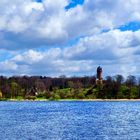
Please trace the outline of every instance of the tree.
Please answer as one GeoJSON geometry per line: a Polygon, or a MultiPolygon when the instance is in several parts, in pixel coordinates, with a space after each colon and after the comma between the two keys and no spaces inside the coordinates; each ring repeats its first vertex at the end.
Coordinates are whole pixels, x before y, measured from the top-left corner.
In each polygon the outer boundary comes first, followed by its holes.
{"type": "Polygon", "coordinates": [[[2,92],[0,90],[0,100],[2,97],[2,92]]]}
{"type": "MultiPolygon", "coordinates": [[[[109,99],[113,97],[114,99],[113,95],[114,97],[113,93],[112,88],[113,90],[113,80],[111,76],[107,76],[105,82],[104,87],[103,85],[103,90],[105,98],[109,98],[109,99]]],[[[102,96],[103,96],[103,95],[102,94],[102,96]]]]}
{"type": "Polygon", "coordinates": [[[123,85],[124,79],[125,78],[121,75],[116,75],[115,77],[114,75],[113,89],[114,96],[116,99],[120,97],[120,91],[119,93],[122,83],[123,85]]]}
{"type": "Polygon", "coordinates": [[[44,82],[41,80],[39,79],[35,81],[35,87],[36,87],[38,91],[43,92],[47,89],[46,88],[44,82]]]}
{"type": "Polygon", "coordinates": [[[73,87],[74,89],[74,85],[73,81],[68,81],[68,86],[70,89],[70,93],[73,87]]]}
{"type": "Polygon", "coordinates": [[[135,76],[131,75],[129,75],[126,80],[126,86],[127,86],[129,90],[128,95],[129,93],[129,98],[137,96],[136,95],[136,91],[135,93],[136,89],[135,91],[137,81],[135,76]]]}
{"type": "Polygon", "coordinates": [[[12,82],[11,85],[11,98],[16,98],[16,96],[18,96],[19,87],[17,83],[16,82],[12,82]]]}
{"type": "Polygon", "coordinates": [[[125,78],[121,75],[116,75],[114,78],[115,82],[119,85],[121,85],[123,83],[124,79],[125,78]]]}
{"type": "Polygon", "coordinates": [[[129,88],[130,87],[134,86],[136,83],[136,77],[131,75],[130,75],[127,77],[126,84],[129,88]]]}

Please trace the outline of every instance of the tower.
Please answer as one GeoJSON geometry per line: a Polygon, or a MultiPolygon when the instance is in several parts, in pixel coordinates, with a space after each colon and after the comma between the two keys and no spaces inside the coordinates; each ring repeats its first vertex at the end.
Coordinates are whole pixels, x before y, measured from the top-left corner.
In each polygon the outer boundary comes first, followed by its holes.
{"type": "Polygon", "coordinates": [[[103,81],[102,83],[102,69],[99,65],[97,68],[97,77],[96,84],[98,85],[102,85],[103,81]]]}

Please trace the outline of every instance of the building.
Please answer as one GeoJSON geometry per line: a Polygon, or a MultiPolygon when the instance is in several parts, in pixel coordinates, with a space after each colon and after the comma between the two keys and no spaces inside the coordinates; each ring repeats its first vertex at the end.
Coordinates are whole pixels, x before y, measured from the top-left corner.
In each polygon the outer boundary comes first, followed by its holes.
{"type": "Polygon", "coordinates": [[[96,84],[98,85],[102,85],[103,83],[102,73],[102,69],[99,65],[97,68],[97,77],[96,84]]]}
{"type": "Polygon", "coordinates": [[[25,98],[27,99],[31,97],[36,97],[38,95],[37,90],[35,87],[33,87],[26,93],[25,98]]]}

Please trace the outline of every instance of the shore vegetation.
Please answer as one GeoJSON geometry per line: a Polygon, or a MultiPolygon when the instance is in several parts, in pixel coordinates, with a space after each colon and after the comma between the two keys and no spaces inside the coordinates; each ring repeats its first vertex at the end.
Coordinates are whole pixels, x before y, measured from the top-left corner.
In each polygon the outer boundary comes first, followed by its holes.
{"type": "Polygon", "coordinates": [[[0,100],[53,100],[65,100],[70,99],[68,100],[85,99],[136,99],[140,99],[140,79],[138,79],[134,76],[131,75],[126,78],[125,78],[121,75],[117,75],[112,77],[111,76],[107,76],[103,81],[102,85],[97,85],[96,82],[96,78],[95,76],[73,77],[60,76],[59,78],[55,78],[39,76],[21,76],[23,77],[17,76],[9,77],[0,76],[0,100]]]}

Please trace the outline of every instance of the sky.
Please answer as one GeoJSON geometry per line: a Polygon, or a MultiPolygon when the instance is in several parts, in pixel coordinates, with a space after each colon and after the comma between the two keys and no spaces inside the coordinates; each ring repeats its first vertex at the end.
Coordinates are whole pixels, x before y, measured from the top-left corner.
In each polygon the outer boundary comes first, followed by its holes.
{"type": "Polygon", "coordinates": [[[97,66],[100,65],[103,69],[103,76],[121,74],[125,76],[130,75],[140,76],[140,24],[140,0],[115,0],[43,0],[0,0],[0,75],[10,76],[17,75],[39,75],[56,77],[61,75],[72,76],[88,76],[95,75],[97,66]]]}

